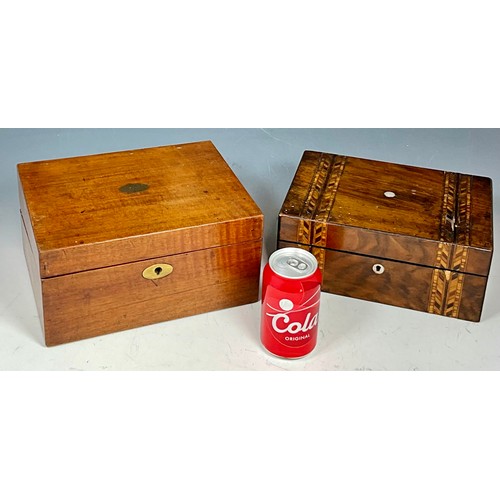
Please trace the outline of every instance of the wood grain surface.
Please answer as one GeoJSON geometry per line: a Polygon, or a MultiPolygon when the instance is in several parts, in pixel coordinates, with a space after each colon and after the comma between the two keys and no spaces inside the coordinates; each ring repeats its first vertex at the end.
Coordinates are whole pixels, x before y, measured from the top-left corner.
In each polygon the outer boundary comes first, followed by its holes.
{"type": "Polygon", "coordinates": [[[259,274],[261,258],[261,242],[250,242],[169,256],[167,255],[154,259],[51,278],[42,279],[45,341],[50,346],[132,328],[257,301],[259,288],[259,274]],[[155,281],[144,278],[142,274],[146,268],[157,263],[168,263],[174,268],[171,274],[155,281]]]}
{"type": "Polygon", "coordinates": [[[20,206],[23,225],[23,245],[38,308],[48,346],[251,302],[258,300],[263,224],[263,214],[211,142],[188,144],[22,164],[18,165],[20,206]]]}
{"type": "Polygon", "coordinates": [[[434,266],[440,242],[451,247],[452,251],[464,245],[469,248],[469,257],[460,271],[483,275],[488,275],[493,247],[492,214],[492,187],[490,179],[364,159],[307,151],[301,161],[279,215],[279,240],[306,243],[310,245],[388,258],[402,261],[434,266]],[[387,197],[384,193],[393,193],[395,197],[387,197]]]}
{"type": "Polygon", "coordinates": [[[262,213],[212,143],[208,141],[197,143],[19,164],[18,169],[22,194],[21,209],[24,219],[31,222],[33,237],[32,243],[39,253],[41,277],[54,276],[144,259],[157,255],[173,254],[262,238],[262,213]],[[136,185],[148,186],[140,190],[120,188],[136,185]]]}
{"type": "Polygon", "coordinates": [[[301,244],[315,255],[324,274],[323,289],[335,293],[475,321],[480,317],[493,250],[492,209],[492,183],[488,178],[318,152],[305,151],[279,215],[279,246],[301,244]],[[383,275],[373,274],[372,267],[380,258],[385,262],[383,275]]]}

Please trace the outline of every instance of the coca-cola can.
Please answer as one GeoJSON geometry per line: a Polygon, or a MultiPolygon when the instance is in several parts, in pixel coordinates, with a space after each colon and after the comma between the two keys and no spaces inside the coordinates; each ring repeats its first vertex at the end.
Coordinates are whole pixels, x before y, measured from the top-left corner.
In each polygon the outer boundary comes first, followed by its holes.
{"type": "Polygon", "coordinates": [[[273,253],[263,271],[261,333],[261,341],[266,350],[277,356],[285,358],[300,358],[310,353],[315,347],[317,342],[318,322],[322,277],[316,258],[310,252],[297,248],[283,248],[273,253]]]}

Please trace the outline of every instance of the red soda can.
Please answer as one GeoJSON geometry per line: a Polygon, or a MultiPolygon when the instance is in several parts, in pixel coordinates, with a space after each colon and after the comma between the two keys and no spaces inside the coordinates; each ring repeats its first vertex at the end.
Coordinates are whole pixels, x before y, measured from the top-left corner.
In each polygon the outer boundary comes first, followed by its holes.
{"type": "Polygon", "coordinates": [[[321,283],[322,279],[316,258],[310,253],[304,250],[296,248],[283,248],[273,253],[264,269],[262,291],[261,343],[271,353],[282,358],[300,358],[310,353],[316,346],[317,338],[321,283]]]}

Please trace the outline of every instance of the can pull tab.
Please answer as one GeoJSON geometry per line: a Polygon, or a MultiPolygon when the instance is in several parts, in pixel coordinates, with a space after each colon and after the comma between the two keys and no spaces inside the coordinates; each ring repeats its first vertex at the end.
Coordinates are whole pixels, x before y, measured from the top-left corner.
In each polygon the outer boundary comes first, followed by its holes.
{"type": "Polygon", "coordinates": [[[298,269],[300,271],[306,270],[308,266],[305,262],[299,259],[293,257],[288,259],[287,263],[290,267],[298,269]]]}
{"type": "MultiPolygon", "coordinates": [[[[299,258],[292,257],[288,259],[287,264],[291,267],[300,271],[303,271],[309,268],[308,264],[299,258]]],[[[306,292],[306,288],[309,283],[316,285],[316,281],[311,281],[307,279],[302,280],[300,290],[301,297],[300,302],[301,304],[304,303],[304,300],[306,292]]]]}

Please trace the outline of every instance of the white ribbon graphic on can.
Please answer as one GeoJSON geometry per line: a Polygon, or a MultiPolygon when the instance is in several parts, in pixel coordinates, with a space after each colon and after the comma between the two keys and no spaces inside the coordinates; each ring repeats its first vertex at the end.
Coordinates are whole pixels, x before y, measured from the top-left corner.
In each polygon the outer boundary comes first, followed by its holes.
{"type": "MultiPolygon", "coordinates": [[[[294,310],[294,303],[290,300],[285,298],[280,300],[279,303],[281,310],[275,308],[268,303],[266,303],[267,307],[277,312],[273,313],[266,313],[267,316],[272,317],[272,327],[275,332],[283,334],[287,333],[292,335],[300,333],[306,333],[318,324],[318,313],[313,315],[308,311],[303,322],[297,321],[291,322],[289,314],[292,313],[296,313],[310,310],[318,305],[320,301],[317,296],[320,292],[319,288],[316,293],[311,296],[308,300],[299,306],[301,308],[294,310]],[[315,298],[317,299],[314,303],[307,305],[310,302],[315,298]]],[[[287,338],[284,340],[293,340],[296,338],[287,338]]],[[[304,337],[299,338],[303,339],[304,337]]]]}

